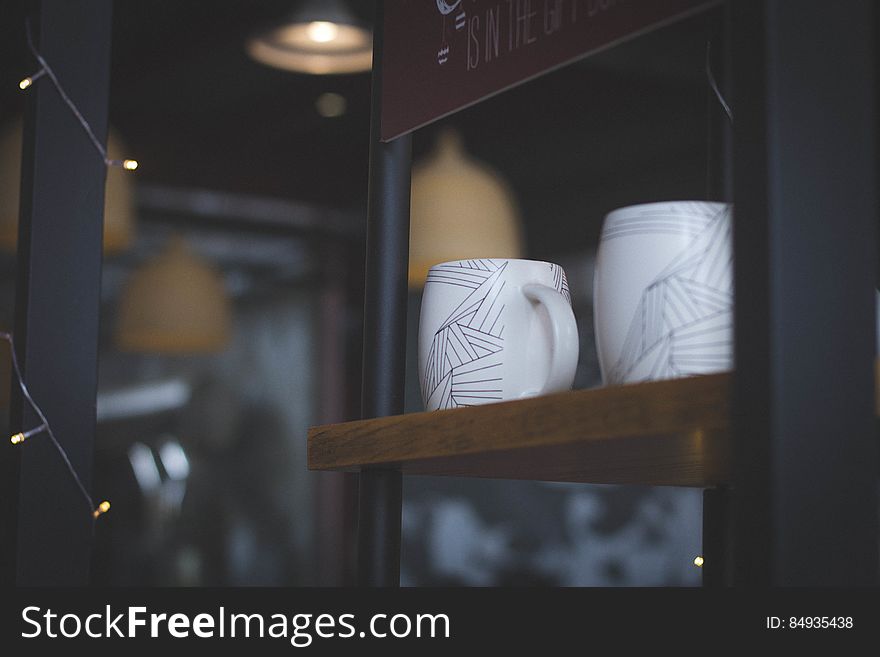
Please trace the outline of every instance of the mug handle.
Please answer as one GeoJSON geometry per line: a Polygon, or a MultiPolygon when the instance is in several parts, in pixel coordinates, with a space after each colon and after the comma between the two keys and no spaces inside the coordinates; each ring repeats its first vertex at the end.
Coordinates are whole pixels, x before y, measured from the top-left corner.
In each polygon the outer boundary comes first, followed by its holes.
{"type": "Polygon", "coordinates": [[[542,284],[529,284],[522,288],[524,294],[528,299],[541,304],[547,309],[552,331],[551,360],[548,379],[537,394],[541,395],[553,392],[570,389],[573,382],[578,361],[579,349],[579,339],[576,322],[571,306],[556,289],[542,284]]]}

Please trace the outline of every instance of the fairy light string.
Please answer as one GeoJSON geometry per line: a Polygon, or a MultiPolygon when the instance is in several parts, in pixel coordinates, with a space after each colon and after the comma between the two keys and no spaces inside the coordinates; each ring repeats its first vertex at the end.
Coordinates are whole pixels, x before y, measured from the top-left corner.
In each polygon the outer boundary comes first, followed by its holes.
{"type": "Polygon", "coordinates": [[[733,124],[734,119],[732,110],[721,91],[717,82],[712,68],[711,51],[712,42],[707,40],[705,71],[707,77],[707,81],[715,96],[721,106],[724,110],[731,124],[733,124]]]}
{"type": "Polygon", "coordinates": [[[37,81],[44,76],[49,79],[66,105],[82,127],[92,144],[108,167],[117,167],[132,171],[138,169],[139,163],[133,159],[111,159],[108,155],[107,150],[95,134],[90,124],[81,113],[64,89],[53,69],[39,52],[34,45],[29,20],[26,20],[26,35],[28,48],[41,67],[37,72],[19,81],[19,87],[22,91],[26,91],[37,81]]]}
{"type": "Polygon", "coordinates": [[[14,374],[23,396],[40,420],[41,424],[29,430],[17,433],[10,437],[10,442],[14,445],[20,445],[33,436],[45,433],[61,458],[84,500],[93,519],[97,519],[101,515],[110,510],[110,503],[105,500],[96,506],[94,502],[72,464],[65,450],[57,439],[45,414],[33,398],[25,382],[20,369],[13,339],[10,333],[0,332],[0,338],[6,341],[9,345],[14,374]]]}
{"type": "MultiPolygon", "coordinates": [[[[19,446],[32,437],[45,433],[64,464],[86,504],[93,520],[110,510],[110,502],[105,500],[96,506],[92,498],[72,464],[64,448],[57,439],[45,414],[33,398],[22,375],[19,365],[12,335],[5,332],[0,332],[0,338],[9,344],[14,373],[23,396],[41,421],[40,425],[10,436],[10,442],[14,445],[19,446]]],[[[26,39],[28,48],[40,67],[37,71],[19,82],[19,89],[24,92],[34,85],[40,78],[46,77],[52,84],[61,98],[82,128],[107,167],[116,167],[131,171],[138,169],[138,160],[130,159],[119,160],[110,158],[106,148],[97,137],[89,122],[85,118],[65,90],[51,66],[34,45],[29,19],[25,20],[26,39]]]]}

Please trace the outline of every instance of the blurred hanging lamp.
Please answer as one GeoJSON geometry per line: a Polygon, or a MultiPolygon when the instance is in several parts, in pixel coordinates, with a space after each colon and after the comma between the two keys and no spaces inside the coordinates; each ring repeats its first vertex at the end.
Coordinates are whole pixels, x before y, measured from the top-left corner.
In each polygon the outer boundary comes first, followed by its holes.
{"type": "Polygon", "coordinates": [[[370,31],[359,23],[342,0],[305,0],[283,24],[273,26],[251,37],[246,44],[246,50],[252,58],[266,65],[289,71],[312,74],[338,74],[363,72],[371,69],[372,57],[372,36],[370,31]]]}
{"type": "MultiPolygon", "coordinates": [[[[0,247],[13,252],[17,246],[23,125],[20,118],[5,127],[0,136],[0,247]]],[[[134,231],[134,191],[131,173],[115,167],[108,167],[105,190],[103,244],[105,253],[115,253],[125,250],[132,242],[134,231]]],[[[115,131],[110,129],[108,139],[108,158],[121,160],[129,152],[115,131]]]]}
{"type": "Polygon", "coordinates": [[[120,299],[115,338],[118,348],[128,351],[144,351],[175,354],[219,351],[228,344],[231,333],[231,304],[221,276],[210,265],[191,251],[183,238],[175,235],[169,242],[163,252],[134,272],[124,288],[120,299]]]}
{"type": "Polygon", "coordinates": [[[464,149],[460,135],[451,128],[440,133],[434,152],[425,160],[413,166],[411,196],[411,219],[409,269],[409,286],[414,289],[423,286],[429,269],[432,265],[446,261],[475,258],[517,258],[522,256],[522,228],[515,201],[505,181],[491,168],[469,156],[464,149]]]}

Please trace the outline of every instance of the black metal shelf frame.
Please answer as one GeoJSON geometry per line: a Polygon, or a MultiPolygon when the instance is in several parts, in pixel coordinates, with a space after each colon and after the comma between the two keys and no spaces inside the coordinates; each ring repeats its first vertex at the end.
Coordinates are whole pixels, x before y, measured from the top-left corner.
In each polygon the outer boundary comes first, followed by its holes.
{"type": "MultiPolygon", "coordinates": [[[[859,0],[834,9],[819,1],[728,0],[723,7],[734,113],[732,190],[735,208],[736,370],[733,402],[735,459],[733,487],[706,491],[704,498],[705,585],[845,585],[878,583],[877,444],[873,405],[874,309],[878,205],[876,196],[875,7],[869,0],[859,0]]],[[[379,0],[375,34],[363,385],[365,418],[402,413],[410,151],[408,136],[383,144],[376,131],[381,111],[382,13],[385,3],[379,0]]],[[[390,471],[366,471],[361,474],[359,522],[359,582],[365,586],[399,585],[400,474],[390,471]]]]}

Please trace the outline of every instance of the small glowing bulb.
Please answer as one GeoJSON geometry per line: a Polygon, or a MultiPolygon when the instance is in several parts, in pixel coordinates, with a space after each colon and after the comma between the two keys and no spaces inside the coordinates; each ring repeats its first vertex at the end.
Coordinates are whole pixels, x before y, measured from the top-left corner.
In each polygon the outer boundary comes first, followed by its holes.
{"type": "Polygon", "coordinates": [[[703,567],[704,563],[704,559],[702,556],[698,556],[694,558],[694,565],[698,567],[703,567]]]}
{"type": "Polygon", "coordinates": [[[12,444],[18,444],[22,443],[27,439],[34,435],[38,434],[45,430],[48,427],[44,424],[37,427],[31,429],[27,431],[14,434],[10,439],[12,444]]]}
{"type": "Polygon", "coordinates": [[[101,502],[98,506],[93,512],[93,517],[96,518],[110,510],[110,502],[105,500],[101,502]]]}
{"type": "Polygon", "coordinates": [[[336,39],[340,30],[337,25],[331,22],[325,21],[312,21],[307,27],[307,36],[313,41],[319,43],[324,43],[332,41],[336,39]]]}
{"type": "Polygon", "coordinates": [[[23,79],[19,82],[19,87],[21,90],[25,90],[33,84],[33,82],[32,78],[28,77],[23,79]]]}
{"type": "Polygon", "coordinates": [[[122,164],[126,170],[134,171],[138,168],[139,164],[137,160],[129,159],[125,159],[122,164]]]}

